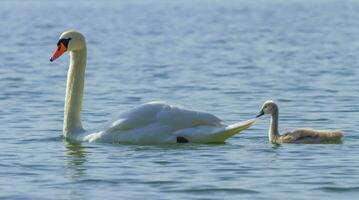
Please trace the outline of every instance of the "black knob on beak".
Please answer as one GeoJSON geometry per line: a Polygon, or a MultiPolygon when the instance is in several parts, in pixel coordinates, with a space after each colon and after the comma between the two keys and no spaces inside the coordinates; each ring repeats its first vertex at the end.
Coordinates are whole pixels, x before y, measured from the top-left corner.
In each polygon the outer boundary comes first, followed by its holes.
{"type": "Polygon", "coordinates": [[[264,115],[264,111],[262,109],[256,117],[257,118],[263,115],[264,115]]]}

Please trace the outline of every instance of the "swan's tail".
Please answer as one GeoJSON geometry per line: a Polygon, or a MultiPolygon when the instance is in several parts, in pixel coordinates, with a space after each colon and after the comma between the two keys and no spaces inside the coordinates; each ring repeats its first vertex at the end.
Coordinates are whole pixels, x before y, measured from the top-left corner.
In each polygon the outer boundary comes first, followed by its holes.
{"type": "Polygon", "coordinates": [[[242,131],[247,129],[252,125],[255,123],[255,119],[251,119],[243,122],[239,122],[234,124],[232,124],[224,128],[224,130],[216,132],[215,132],[211,138],[212,141],[209,141],[213,143],[223,142],[227,139],[231,137],[236,134],[238,134],[242,131]]]}
{"type": "Polygon", "coordinates": [[[318,134],[321,139],[327,141],[334,141],[341,140],[342,136],[343,136],[343,132],[339,130],[334,130],[336,131],[319,131],[318,134]]]}
{"type": "Polygon", "coordinates": [[[248,129],[249,127],[255,123],[255,119],[251,119],[243,122],[239,122],[225,127],[216,128],[210,127],[204,127],[200,129],[193,130],[189,129],[175,133],[175,135],[186,138],[189,142],[196,143],[224,143],[226,139],[227,139],[234,135],[239,133],[244,130],[248,129]]]}
{"type": "Polygon", "coordinates": [[[230,125],[226,127],[226,131],[222,134],[219,134],[225,139],[226,139],[236,134],[241,132],[242,131],[247,129],[252,126],[255,122],[257,120],[253,119],[250,119],[252,120],[243,121],[245,122],[240,122],[230,125]]]}

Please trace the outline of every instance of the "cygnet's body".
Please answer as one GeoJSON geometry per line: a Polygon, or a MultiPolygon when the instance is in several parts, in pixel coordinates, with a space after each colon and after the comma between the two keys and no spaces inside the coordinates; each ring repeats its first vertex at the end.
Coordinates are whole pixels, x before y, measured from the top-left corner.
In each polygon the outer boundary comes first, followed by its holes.
{"type": "Polygon", "coordinates": [[[271,122],[268,134],[270,142],[275,144],[288,143],[330,143],[340,141],[343,135],[342,131],[336,130],[317,130],[309,128],[302,128],[291,131],[280,135],[278,130],[278,126],[279,110],[277,105],[272,101],[266,101],[263,105],[261,110],[257,117],[267,114],[271,114],[271,122]]]}

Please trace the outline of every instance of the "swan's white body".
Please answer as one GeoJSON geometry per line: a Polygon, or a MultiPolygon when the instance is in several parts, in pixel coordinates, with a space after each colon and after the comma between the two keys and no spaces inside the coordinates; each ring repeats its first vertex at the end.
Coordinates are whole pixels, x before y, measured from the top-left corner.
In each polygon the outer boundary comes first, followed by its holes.
{"type": "MultiPolygon", "coordinates": [[[[228,138],[250,127],[256,120],[250,120],[240,123],[233,124],[228,126],[222,124],[220,119],[211,114],[197,111],[189,110],[161,102],[153,102],[145,104],[124,114],[118,119],[102,130],[95,132],[88,132],[83,129],[81,121],[81,112],[86,62],[86,46],[85,39],[79,32],[69,31],[63,33],[60,37],[60,41],[65,39],[72,40],[65,49],[70,51],[70,64],[67,79],[67,84],[65,100],[64,119],[63,133],[64,137],[71,140],[93,142],[101,142],[118,143],[122,142],[139,144],[154,143],[172,143],[181,142],[206,143],[222,143],[228,138]]],[[[51,58],[51,61],[57,58],[62,53],[51,58]]]]}
{"type": "Polygon", "coordinates": [[[87,134],[80,136],[77,140],[92,142],[124,142],[141,144],[148,143],[176,143],[178,137],[182,137],[191,142],[198,143],[216,143],[223,142],[228,138],[236,133],[249,127],[254,121],[248,121],[244,123],[235,124],[231,126],[224,126],[218,118],[210,114],[197,111],[188,110],[175,106],[160,102],[152,102],[143,105],[129,112],[124,114],[117,120],[112,123],[102,131],[87,135],[87,134]]]}

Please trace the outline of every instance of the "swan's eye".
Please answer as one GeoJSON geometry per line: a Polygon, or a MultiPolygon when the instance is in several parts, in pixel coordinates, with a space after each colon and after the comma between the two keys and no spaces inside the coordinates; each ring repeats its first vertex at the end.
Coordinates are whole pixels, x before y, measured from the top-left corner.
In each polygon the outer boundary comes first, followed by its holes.
{"type": "Polygon", "coordinates": [[[71,39],[71,38],[66,39],[64,38],[63,38],[59,40],[57,44],[57,46],[60,46],[61,42],[66,48],[67,50],[69,42],[71,39]]]}

